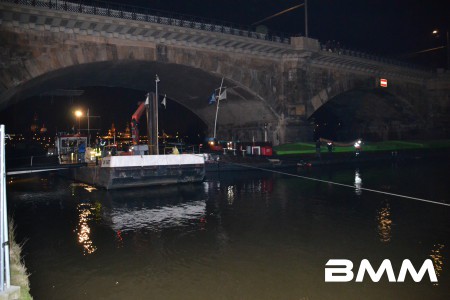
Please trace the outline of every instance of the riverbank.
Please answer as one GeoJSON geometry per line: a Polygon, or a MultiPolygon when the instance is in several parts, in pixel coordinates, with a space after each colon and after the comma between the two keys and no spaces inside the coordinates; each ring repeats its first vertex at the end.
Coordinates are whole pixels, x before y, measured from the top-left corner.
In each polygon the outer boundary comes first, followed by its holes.
{"type": "Polygon", "coordinates": [[[288,144],[275,147],[275,155],[270,157],[264,156],[249,156],[243,157],[238,155],[222,154],[213,155],[213,159],[205,164],[207,172],[236,171],[255,169],[278,169],[296,167],[309,167],[322,165],[343,164],[357,164],[381,161],[399,161],[424,158],[447,157],[450,150],[450,140],[442,141],[411,142],[401,141],[390,141],[374,143],[363,143],[361,148],[357,152],[354,146],[344,146],[334,147],[331,152],[325,147],[321,147],[320,156],[316,151],[315,144],[311,143],[304,143],[288,144]]]}
{"type": "MultiPolygon", "coordinates": [[[[387,152],[407,150],[427,150],[450,149],[450,140],[413,141],[394,141],[371,142],[367,141],[362,141],[361,150],[363,152],[387,152]]],[[[293,143],[285,144],[274,147],[274,151],[277,156],[309,154],[316,154],[316,147],[315,143],[309,143],[299,142],[297,143],[293,143]]],[[[355,148],[352,144],[347,146],[334,146],[332,150],[333,153],[355,153],[355,148]]],[[[326,143],[322,143],[321,148],[321,152],[324,153],[328,151],[326,143]]]]}
{"type": "Polygon", "coordinates": [[[29,275],[23,262],[21,258],[22,245],[16,243],[15,238],[15,228],[14,224],[12,220],[10,220],[9,225],[10,254],[10,264],[11,286],[20,286],[20,300],[33,300],[32,296],[30,294],[29,279],[29,275]]]}

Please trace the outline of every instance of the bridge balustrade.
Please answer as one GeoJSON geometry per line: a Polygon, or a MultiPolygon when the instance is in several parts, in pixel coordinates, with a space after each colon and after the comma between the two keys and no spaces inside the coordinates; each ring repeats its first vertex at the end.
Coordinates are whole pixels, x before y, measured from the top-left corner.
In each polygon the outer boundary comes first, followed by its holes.
{"type": "MultiPolygon", "coordinates": [[[[95,0],[75,0],[71,1],[53,0],[0,0],[0,2],[4,2],[30,6],[40,7],[49,9],[103,16],[131,20],[188,28],[205,31],[222,33],[285,44],[290,44],[290,38],[285,34],[277,32],[271,32],[267,34],[259,33],[252,30],[232,23],[201,19],[191,16],[166,12],[158,10],[152,10],[140,7],[95,0]]],[[[330,51],[342,55],[362,58],[416,70],[429,72],[429,69],[393,59],[382,57],[375,55],[353,50],[334,46],[330,47],[329,43],[321,44],[322,51],[330,51]]]]}
{"type": "Polygon", "coordinates": [[[175,14],[158,10],[151,10],[140,7],[128,5],[124,5],[93,0],[91,1],[76,0],[72,1],[50,0],[0,0],[0,2],[5,2],[17,4],[78,13],[104,16],[153,23],[183,27],[213,32],[218,32],[227,34],[247,37],[255,39],[260,39],[280,43],[289,44],[290,42],[288,35],[278,32],[270,32],[270,34],[262,34],[255,32],[248,28],[244,29],[237,25],[231,23],[212,20],[200,20],[191,16],[179,14],[175,14]]]}
{"type": "Polygon", "coordinates": [[[393,59],[372,54],[354,50],[342,47],[338,47],[330,48],[328,44],[321,43],[320,45],[322,51],[336,53],[340,55],[345,55],[355,57],[362,58],[370,60],[377,61],[388,64],[417,70],[422,71],[428,72],[432,71],[428,68],[419,66],[409,63],[393,59]]]}

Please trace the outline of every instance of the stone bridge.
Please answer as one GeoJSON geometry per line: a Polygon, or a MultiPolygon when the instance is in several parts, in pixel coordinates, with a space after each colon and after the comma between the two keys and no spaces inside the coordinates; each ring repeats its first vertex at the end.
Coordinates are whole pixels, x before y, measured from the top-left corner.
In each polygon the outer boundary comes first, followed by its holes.
{"type": "MultiPolygon", "coordinates": [[[[299,140],[310,141],[313,137],[312,115],[331,99],[351,97],[354,101],[372,96],[371,106],[385,103],[372,113],[373,125],[357,135],[396,129],[401,137],[409,137],[410,132],[425,134],[432,132],[445,135],[448,127],[450,79],[447,72],[435,73],[378,57],[338,49],[332,52],[324,50],[318,40],[301,37],[285,38],[238,29],[228,26],[197,22],[181,18],[166,18],[149,13],[88,6],[64,1],[0,0],[0,109],[29,97],[57,89],[70,89],[91,86],[115,86],[153,92],[155,73],[160,76],[159,92],[191,110],[207,124],[211,133],[214,123],[215,107],[208,104],[208,99],[213,90],[219,86],[223,76],[228,99],[222,101],[218,122],[218,137],[262,140],[266,129],[269,140],[276,144],[299,140]],[[388,88],[379,87],[379,78],[388,78],[388,88]],[[387,115],[385,106],[394,105],[400,108],[387,115]],[[404,112],[408,117],[395,119],[404,112]]],[[[124,99],[130,102],[130,112],[134,107],[136,99],[124,99]]]]}

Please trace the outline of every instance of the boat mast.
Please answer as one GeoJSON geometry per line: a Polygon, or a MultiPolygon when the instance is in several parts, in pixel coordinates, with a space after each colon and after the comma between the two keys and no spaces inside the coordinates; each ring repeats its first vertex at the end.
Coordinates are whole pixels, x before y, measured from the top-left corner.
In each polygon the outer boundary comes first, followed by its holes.
{"type": "Polygon", "coordinates": [[[148,137],[149,155],[155,155],[159,154],[158,148],[157,119],[157,106],[158,104],[156,95],[152,92],[148,94],[146,102],[147,127],[148,137]]]}
{"type": "Polygon", "coordinates": [[[219,100],[221,93],[221,92],[223,85],[224,77],[222,77],[221,85],[220,85],[218,97],[217,101],[216,110],[214,126],[214,132],[213,137],[215,140],[216,136],[217,120],[218,115],[219,107],[220,100],[219,100]]]}

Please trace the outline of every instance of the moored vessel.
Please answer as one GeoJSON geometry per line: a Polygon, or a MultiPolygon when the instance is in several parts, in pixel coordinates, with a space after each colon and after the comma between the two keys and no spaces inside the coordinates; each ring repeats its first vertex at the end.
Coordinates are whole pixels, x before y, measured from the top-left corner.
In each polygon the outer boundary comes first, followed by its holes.
{"type": "MultiPolygon", "coordinates": [[[[80,162],[86,162],[86,165],[81,167],[72,169],[72,176],[75,180],[96,186],[108,189],[114,189],[138,187],[195,182],[203,181],[205,174],[205,157],[201,154],[179,154],[159,155],[158,134],[157,124],[158,116],[158,100],[156,95],[149,93],[145,102],[139,104],[138,108],[132,116],[132,136],[133,144],[129,152],[111,151],[105,151],[107,145],[101,145],[92,151],[89,147],[84,150],[86,153],[80,162]],[[149,145],[144,145],[139,144],[139,139],[138,122],[140,118],[145,110],[147,110],[147,124],[149,135],[149,145]]],[[[117,150],[113,146],[112,150],[117,150]]]]}
{"type": "Polygon", "coordinates": [[[143,155],[111,156],[103,157],[99,165],[89,165],[72,170],[72,175],[75,180],[107,189],[115,189],[137,187],[183,183],[203,181],[205,174],[205,167],[203,155],[189,154],[182,154],[178,155],[143,155]]]}

